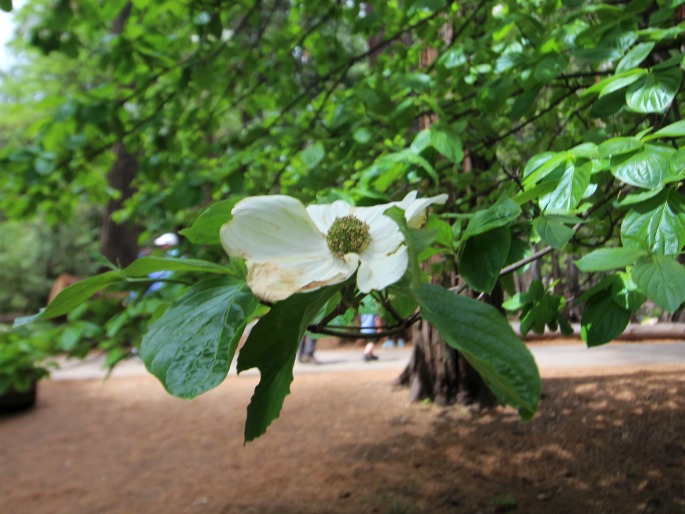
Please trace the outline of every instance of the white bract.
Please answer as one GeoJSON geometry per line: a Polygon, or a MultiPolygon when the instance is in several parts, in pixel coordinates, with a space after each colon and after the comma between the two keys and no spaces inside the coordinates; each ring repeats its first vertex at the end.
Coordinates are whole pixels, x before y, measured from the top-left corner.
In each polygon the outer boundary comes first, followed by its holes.
{"type": "Polygon", "coordinates": [[[329,204],[305,206],[295,198],[283,195],[249,197],[237,203],[232,211],[232,219],[221,228],[220,235],[223,247],[229,255],[244,258],[248,269],[247,282],[254,294],[264,300],[273,302],[285,299],[295,293],[311,291],[345,281],[357,271],[357,287],[364,293],[383,289],[399,280],[407,268],[408,258],[403,236],[397,224],[383,212],[394,205],[404,210],[408,226],[418,228],[425,222],[427,208],[434,203],[444,204],[447,199],[447,194],[416,200],[417,192],[411,192],[402,201],[368,207],[355,207],[341,200],[329,204]]]}

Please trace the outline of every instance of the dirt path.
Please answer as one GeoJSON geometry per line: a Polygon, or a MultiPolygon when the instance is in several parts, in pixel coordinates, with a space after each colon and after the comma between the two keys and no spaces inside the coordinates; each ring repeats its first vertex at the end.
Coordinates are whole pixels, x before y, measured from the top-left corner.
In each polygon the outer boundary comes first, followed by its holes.
{"type": "Polygon", "coordinates": [[[397,372],[388,370],[299,375],[281,416],[263,438],[242,447],[244,412],[258,377],[230,377],[221,387],[191,402],[170,398],[152,377],[115,378],[103,383],[96,380],[48,382],[41,385],[37,409],[21,415],[0,418],[0,514],[70,514],[385,513],[490,513],[494,512],[545,513],[685,513],[685,367],[680,366],[545,373],[542,412],[530,424],[522,424],[511,410],[474,413],[463,408],[408,404],[406,391],[396,391],[389,385],[397,372]]]}

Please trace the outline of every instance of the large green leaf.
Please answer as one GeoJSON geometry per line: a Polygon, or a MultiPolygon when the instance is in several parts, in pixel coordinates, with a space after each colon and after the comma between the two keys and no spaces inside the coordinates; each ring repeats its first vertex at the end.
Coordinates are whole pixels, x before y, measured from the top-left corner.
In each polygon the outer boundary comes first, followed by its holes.
{"type": "Polygon", "coordinates": [[[604,271],[622,268],[634,264],[640,256],[644,256],[646,252],[644,250],[633,248],[624,248],[602,248],[594,251],[575,262],[575,264],[581,271],[588,272],[604,271]]]}
{"type": "Polygon", "coordinates": [[[533,220],[533,225],[537,232],[545,243],[558,250],[564,247],[574,235],[574,230],[566,224],[566,218],[554,215],[548,215],[546,216],[541,216],[533,220]]]}
{"type": "Polygon", "coordinates": [[[565,166],[566,162],[574,156],[568,151],[567,151],[554,154],[544,153],[534,157],[528,162],[524,169],[523,178],[523,184],[526,188],[530,187],[552,173],[560,167],[565,166]]]}
{"type": "Polygon", "coordinates": [[[600,93],[604,92],[604,95],[617,91],[637,81],[642,76],[646,74],[647,70],[637,69],[633,69],[631,70],[625,70],[620,73],[607,77],[594,84],[583,91],[583,96],[595,93],[600,93]]]}
{"type": "Polygon", "coordinates": [[[620,335],[626,329],[631,317],[631,312],[617,304],[612,297],[611,291],[604,290],[590,297],[586,302],[581,321],[581,336],[588,346],[591,347],[608,343],[620,335]]]}
{"type": "Polygon", "coordinates": [[[642,148],[643,143],[639,139],[631,137],[618,137],[609,139],[600,144],[598,150],[600,158],[609,158],[613,156],[629,153],[642,148]]]}
{"type": "Polygon", "coordinates": [[[674,189],[667,189],[650,199],[641,203],[633,205],[625,217],[621,226],[621,239],[624,246],[630,248],[641,248],[660,254],[673,255],[678,253],[685,243],[685,197],[674,189]]]}
{"type": "Polygon", "coordinates": [[[143,338],[141,349],[141,356],[148,370],[155,375],[171,394],[184,398],[192,398],[220,384],[226,377],[240,338],[247,324],[260,304],[243,280],[225,277],[203,281],[193,286],[169,307],[162,316],[153,323],[143,338]]]}
{"type": "Polygon", "coordinates": [[[83,280],[75,283],[62,290],[48,305],[45,309],[34,315],[17,319],[14,324],[15,327],[27,324],[39,318],[52,318],[66,314],[87,300],[101,290],[116,283],[120,283],[124,281],[124,277],[122,273],[118,271],[109,271],[83,280]]]}
{"type": "Polygon", "coordinates": [[[673,258],[659,255],[640,258],[633,269],[632,277],[637,286],[650,298],[665,310],[672,313],[685,301],[685,267],[673,258]]]}
{"type": "Polygon", "coordinates": [[[12,0],[0,0],[0,9],[6,12],[11,12],[12,10],[13,4],[12,0]]]}
{"type": "Polygon", "coordinates": [[[589,162],[580,166],[576,166],[574,162],[569,161],[561,177],[555,190],[541,197],[539,201],[541,207],[546,214],[568,214],[573,212],[579,204],[582,199],[589,184],[592,170],[592,163],[589,162]]]}
{"type": "Polygon", "coordinates": [[[189,239],[193,244],[220,244],[220,238],[219,234],[221,226],[232,218],[231,212],[235,204],[242,198],[234,198],[220,201],[213,204],[199,215],[191,227],[181,230],[180,233],[189,239]]]}
{"type": "Polygon", "coordinates": [[[431,143],[435,149],[452,162],[459,163],[463,160],[464,154],[461,142],[457,135],[444,130],[432,129],[431,132],[431,143]]]}
{"type": "Polygon", "coordinates": [[[647,58],[655,46],[655,42],[648,42],[646,43],[641,43],[632,48],[619,62],[616,68],[616,72],[618,73],[635,68],[647,58]]]}
{"type": "Polygon", "coordinates": [[[520,215],[522,211],[519,205],[510,198],[506,196],[501,196],[496,203],[486,209],[476,212],[470,220],[462,236],[463,241],[468,238],[488,231],[494,228],[505,226],[513,221],[520,215]]]}
{"type": "Polygon", "coordinates": [[[467,239],[460,254],[458,269],[461,276],[468,285],[476,291],[490,293],[495,286],[502,268],[507,258],[511,242],[511,230],[507,227],[500,227],[467,239]]]}
{"type": "Polygon", "coordinates": [[[245,442],[250,441],[265,433],[268,427],[279,415],[285,398],[290,393],[290,385],[293,379],[293,368],[298,347],[308,325],[313,321],[324,305],[338,292],[339,288],[334,286],[303,294],[297,294],[275,304],[271,309],[253,328],[239,354],[237,368],[239,372],[255,367],[259,369],[261,376],[248,407],[245,429],[245,442]]]}
{"type": "Polygon", "coordinates": [[[123,270],[128,277],[143,277],[157,271],[203,272],[219,274],[234,274],[233,270],[225,266],[220,265],[213,262],[199,259],[181,258],[153,257],[143,257],[135,261],[123,270]]]}
{"type": "Polygon", "coordinates": [[[647,189],[655,188],[667,181],[674,174],[669,161],[675,152],[673,148],[658,145],[646,144],[641,151],[631,154],[625,154],[617,156],[611,158],[610,170],[615,177],[628,184],[647,189]]]}
{"type": "Polygon", "coordinates": [[[685,120],[682,120],[668,125],[660,129],[654,133],[646,136],[642,140],[647,141],[653,139],[662,138],[681,137],[685,136],[685,120]]]}
{"type": "Polygon", "coordinates": [[[682,73],[679,67],[674,67],[668,69],[655,71],[635,82],[629,87],[626,93],[626,103],[631,110],[641,113],[663,113],[668,107],[673,100],[680,86],[682,79],[682,73]]]}
{"type": "Polygon", "coordinates": [[[506,320],[494,307],[467,297],[453,293],[439,286],[430,284],[423,284],[415,291],[420,307],[422,317],[436,327],[448,345],[458,350],[480,374],[501,401],[517,408],[521,417],[526,420],[532,418],[538,408],[541,386],[538,369],[534,359],[529,350],[515,334],[506,320]]]}

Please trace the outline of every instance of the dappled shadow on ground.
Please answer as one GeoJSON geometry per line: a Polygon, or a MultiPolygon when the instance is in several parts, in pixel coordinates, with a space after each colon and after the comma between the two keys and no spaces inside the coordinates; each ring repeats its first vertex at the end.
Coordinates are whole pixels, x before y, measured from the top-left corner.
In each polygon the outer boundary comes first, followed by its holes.
{"type": "Polygon", "coordinates": [[[395,437],[363,447],[347,448],[357,457],[377,463],[406,461],[406,468],[387,477],[382,489],[409,513],[413,505],[419,512],[498,512],[513,511],[529,513],[607,513],[650,512],[685,513],[685,375],[682,370],[667,373],[642,372],[613,376],[592,376],[544,379],[544,396],[539,415],[529,424],[522,424],[514,412],[500,409],[479,413],[455,407],[434,410],[431,430],[418,437],[412,437],[411,425],[416,420],[406,421],[409,430],[397,433],[395,437]],[[414,456],[407,461],[405,454],[414,456]]]}
{"type": "Polygon", "coordinates": [[[546,378],[540,415],[526,425],[511,410],[473,411],[456,406],[408,405],[406,391],[389,387],[395,372],[361,372],[298,376],[281,415],[264,437],[243,447],[241,425],[257,377],[230,378],[220,388],[192,402],[170,398],[152,377],[43,384],[35,411],[0,419],[0,513],[75,514],[93,513],[122,514],[150,512],[219,514],[240,513],[489,513],[493,512],[546,513],[685,513],[685,374],[683,369],[602,376],[546,378]]]}

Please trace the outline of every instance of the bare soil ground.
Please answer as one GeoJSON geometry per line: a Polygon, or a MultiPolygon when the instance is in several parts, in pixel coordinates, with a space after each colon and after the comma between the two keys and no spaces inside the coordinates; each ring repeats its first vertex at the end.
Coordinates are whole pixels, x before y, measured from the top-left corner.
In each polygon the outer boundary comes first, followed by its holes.
{"type": "Polygon", "coordinates": [[[516,512],[529,514],[622,513],[685,513],[685,366],[543,372],[544,395],[539,415],[526,425],[509,408],[480,412],[457,406],[447,407],[407,403],[407,391],[392,388],[395,371],[297,375],[281,416],[262,438],[243,447],[242,434],[245,410],[258,378],[230,376],[221,387],[191,402],[170,398],[153,377],[41,383],[37,408],[18,415],[0,417],[0,514],[80,514],[379,513],[383,514],[516,512]]]}

